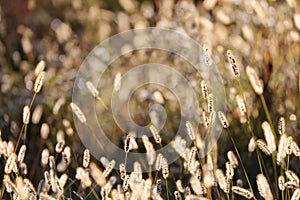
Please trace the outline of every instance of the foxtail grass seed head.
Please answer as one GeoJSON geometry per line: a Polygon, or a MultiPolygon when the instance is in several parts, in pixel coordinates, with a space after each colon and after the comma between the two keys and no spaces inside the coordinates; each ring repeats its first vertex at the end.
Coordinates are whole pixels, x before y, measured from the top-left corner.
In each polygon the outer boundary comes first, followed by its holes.
{"type": "Polygon", "coordinates": [[[208,88],[206,83],[205,80],[202,80],[200,84],[201,88],[202,96],[204,99],[207,99],[208,95],[209,91],[208,93],[208,88]]]}
{"type": "Polygon", "coordinates": [[[210,114],[214,109],[214,96],[211,92],[208,96],[207,101],[207,110],[210,114]]]}
{"type": "Polygon", "coordinates": [[[130,148],[130,144],[131,136],[129,135],[127,135],[124,143],[124,150],[127,154],[129,152],[130,148]]]}
{"type": "Polygon", "coordinates": [[[43,60],[41,60],[37,65],[34,71],[34,75],[37,76],[43,71],[45,70],[45,61],[43,60]]]}
{"type": "Polygon", "coordinates": [[[286,153],[287,155],[291,155],[293,151],[292,146],[293,141],[293,137],[291,136],[290,135],[287,139],[286,153]]]}
{"type": "Polygon", "coordinates": [[[26,145],[22,145],[19,151],[17,159],[18,162],[21,163],[25,160],[24,159],[26,151],[26,145]]]}
{"type": "Polygon", "coordinates": [[[213,125],[215,121],[216,116],[216,112],[214,111],[212,111],[209,116],[210,124],[213,125]]]}
{"type": "Polygon", "coordinates": [[[12,153],[8,158],[5,165],[4,172],[7,174],[11,173],[16,164],[17,155],[14,153],[12,153]]]}
{"type": "Polygon", "coordinates": [[[59,141],[58,141],[55,147],[56,154],[57,153],[61,153],[63,151],[65,144],[65,140],[64,139],[59,141]]]}
{"type": "Polygon", "coordinates": [[[206,65],[209,66],[210,66],[212,61],[211,60],[210,54],[208,48],[206,44],[203,45],[204,60],[206,65]]]}
{"type": "Polygon", "coordinates": [[[284,117],[280,117],[279,121],[278,122],[278,133],[281,135],[285,133],[286,131],[286,127],[285,118],[284,117]]]}
{"type": "Polygon", "coordinates": [[[256,181],[259,192],[262,197],[267,200],[274,200],[273,195],[271,191],[270,186],[266,178],[263,174],[258,174],[256,178],[256,181]]]}
{"type": "Polygon", "coordinates": [[[79,107],[73,102],[71,102],[70,105],[73,112],[77,117],[78,118],[80,122],[85,124],[86,122],[87,121],[85,116],[79,107]]]}
{"type": "Polygon", "coordinates": [[[287,154],[288,138],[287,134],[285,133],[281,135],[279,141],[278,146],[278,150],[276,159],[277,163],[278,164],[280,165],[282,161],[286,156],[287,154]]]}
{"type": "Polygon", "coordinates": [[[122,180],[124,180],[126,175],[126,167],[124,163],[121,163],[119,166],[120,173],[121,179],[122,180]]]}
{"type": "Polygon", "coordinates": [[[254,197],[253,193],[252,193],[248,190],[238,186],[232,186],[232,191],[236,194],[244,197],[248,199],[252,199],[254,197]]]}
{"type": "Polygon", "coordinates": [[[195,139],[195,134],[196,136],[195,131],[193,124],[189,121],[186,121],[186,125],[185,123],[188,135],[190,138],[190,139],[194,141],[195,139]]]}
{"type": "Polygon", "coordinates": [[[267,145],[263,140],[259,139],[257,140],[256,141],[256,145],[261,151],[267,155],[271,155],[272,154],[267,145]]]}
{"type": "Polygon", "coordinates": [[[285,173],[286,177],[291,181],[295,183],[296,183],[297,186],[299,186],[299,178],[296,173],[291,170],[286,170],[285,173]]]}
{"type": "Polygon", "coordinates": [[[237,168],[239,164],[237,159],[234,153],[232,152],[234,151],[228,151],[227,156],[229,161],[232,165],[233,168],[237,168]]]}
{"type": "Polygon", "coordinates": [[[40,134],[42,139],[46,140],[48,137],[50,132],[50,128],[48,124],[47,123],[43,123],[40,130],[40,134]]]}
{"type": "Polygon", "coordinates": [[[218,117],[221,124],[222,124],[223,128],[228,128],[229,126],[229,124],[225,115],[222,111],[219,111],[218,113],[218,117]]]}
{"type": "Polygon", "coordinates": [[[246,108],[243,97],[239,95],[237,95],[236,98],[237,103],[240,111],[241,113],[245,113],[246,112],[246,108]]]}
{"type": "Polygon", "coordinates": [[[177,180],[176,182],[176,186],[177,190],[181,192],[182,194],[184,191],[184,187],[182,185],[182,181],[181,180],[177,180]]]}
{"type": "Polygon", "coordinates": [[[163,156],[160,152],[157,156],[155,164],[155,169],[158,171],[160,171],[162,167],[162,164],[163,160],[162,162],[163,156]]]}
{"type": "Polygon", "coordinates": [[[86,87],[88,90],[92,95],[92,96],[97,97],[99,96],[99,92],[93,84],[92,82],[88,81],[87,81],[85,85],[86,85],[86,87]]]}
{"type": "Polygon", "coordinates": [[[83,167],[86,168],[89,166],[90,160],[90,153],[89,149],[85,149],[84,151],[83,162],[83,167]]]}
{"type": "Polygon", "coordinates": [[[256,148],[255,137],[252,137],[249,142],[248,146],[248,150],[249,152],[253,152],[255,149],[256,148]]]}
{"type": "Polygon", "coordinates": [[[169,171],[167,159],[163,157],[162,160],[162,174],[164,179],[167,179],[169,175],[169,171]]]}
{"type": "Polygon", "coordinates": [[[228,193],[227,188],[227,181],[225,176],[222,170],[218,169],[217,168],[215,173],[216,175],[217,182],[221,189],[226,193],[228,193]]]}
{"type": "Polygon", "coordinates": [[[210,127],[210,123],[209,116],[207,116],[207,114],[204,110],[202,113],[202,116],[205,128],[208,129],[210,127]]]}
{"type": "Polygon", "coordinates": [[[182,199],[181,195],[179,191],[174,191],[175,200],[182,200],[182,199]]]}
{"type": "Polygon", "coordinates": [[[90,170],[90,172],[91,176],[96,183],[98,185],[102,187],[106,184],[106,180],[103,174],[103,173],[95,163],[91,162],[89,166],[90,170]]]}
{"type": "Polygon", "coordinates": [[[155,127],[156,126],[150,125],[150,127],[149,127],[152,134],[156,143],[160,144],[162,140],[158,131],[155,127]]]}
{"type": "Polygon", "coordinates": [[[260,95],[262,94],[264,89],[263,86],[263,82],[258,76],[255,70],[251,66],[247,66],[246,69],[246,73],[252,87],[256,94],[260,95]]]}
{"type": "Polygon", "coordinates": [[[111,173],[116,163],[116,161],[115,160],[111,160],[108,165],[105,169],[103,173],[103,176],[106,177],[111,173]]]}
{"type": "Polygon", "coordinates": [[[282,190],[280,191],[285,190],[285,181],[284,176],[280,175],[278,178],[278,186],[279,190],[282,190]]]}
{"type": "Polygon", "coordinates": [[[271,128],[270,124],[266,121],[262,123],[262,128],[264,133],[265,139],[267,143],[268,149],[272,152],[276,151],[276,148],[275,137],[271,128]]]}
{"type": "Polygon", "coordinates": [[[226,178],[230,180],[232,180],[232,179],[234,175],[234,169],[232,165],[228,160],[225,165],[226,167],[226,178]]]}
{"type": "Polygon", "coordinates": [[[227,50],[227,55],[228,61],[232,69],[233,73],[234,76],[238,78],[240,75],[239,69],[236,62],[234,55],[233,55],[231,50],[227,50]]]}
{"type": "Polygon", "coordinates": [[[119,72],[115,75],[114,84],[114,89],[115,91],[119,91],[121,87],[121,82],[122,76],[120,72],[119,72]]]}
{"type": "Polygon", "coordinates": [[[24,105],[23,112],[23,122],[26,126],[27,125],[29,124],[30,114],[30,107],[26,105],[25,107],[24,105]]]}
{"type": "Polygon", "coordinates": [[[292,200],[299,200],[300,198],[300,188],[297,188],[293,193],[291,199],[292,200]]]}
{"type": "Polygon", "coordinates": [[[41,154],[41,164],[42,166],[46,166],[48,164],[49,160],[50,153],[48,149],[47,148],[43,149],[43,150],[41,154]]]}
{"type": "Polygon", "coordinates": [[[158,178],[155,185],[155,190],[154,188],[155,192],[155,193],[160,194],[161,194],[162,190],[162,180],[159,178],[158,178]]]}
{"type": "Polygon", "coordinates": [[[300,157],[300,149],[298,145],[294,140],[291,144],[291,146],[293,153],[296,157],[300,157]]]}
{"type": "Polygon", "coordinates": [[[43,85],[44,80],[46,73],[47,72],[43,71],[39,73],[35,81],[34,87],[34,91],[35,93],[39,93],[43,85]]]}
{"type": "Polygon", "coordinates": [[[55,165],[55,160],[54,156],[50,156],[49,159],[49,165],[50,169],[55,169],[56,163],[55,165]]]}

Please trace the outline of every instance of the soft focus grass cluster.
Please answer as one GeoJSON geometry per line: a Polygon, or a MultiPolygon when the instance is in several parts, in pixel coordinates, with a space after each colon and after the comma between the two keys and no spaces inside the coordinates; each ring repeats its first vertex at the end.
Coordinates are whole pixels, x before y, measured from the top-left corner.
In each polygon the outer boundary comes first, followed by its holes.
{"type": "MultiPolygon", "coordinates": [[[[16,4],[11,1],[1,1],[0,40],[0,80],[1,84],[0,109],[0,161],[1,197],[5,199],[206,199],[300,199],[299,171],[300,91],[300,7],[296,0],[277,1],[257,0],[246,1],[236,0],[207,0],[201,1],[181,0],[145,1],[123,0],[109,2],[76,0],[72,1],[55,0],[43,1],[29,0],[16,4]],[[97,108],[105,110],[103,116],[99,116],[111,134],[111,139],[126,151],[147,152],[147,166],[135,162],[131,173],[126,173],[126,160],[114,171],[115,161],[104,157],[98,162],[80,142],[73,125],[72,111],[80,121],[88,126],[85,115],[77,105],[71,102],[72,87],[77,70],[85,56],[95,45],[114,34],[134,28],[142,28],[150,26],[172,29],[188,35],[203,45],[208,61],[212,61],[217,65],[224,82],[226,93],[227,114],[214,109],[214,97],[206,86],[207,80],[203,80],[185,60],[160,50],[135,51],[118,59],[112,64],[113,69],[103,74],[111,79],[109,84],[114,88],[96,87],[87,81],[86,86],[97,101],[97,108]],[[180,137],[170,137],[175,132],[180,119],[180,109],[173,94],[165,88],[146,86],[137,91],[131,104],[133,118],[138,124],[145,125],[149,123],[148,104],[158,103],[165,107],[168,115],[167,123],[162,131],[158,132],[154,126],[150,126],[153,138],[144,137],[140,139],[121,131],[112,120],[109,106],[111,90],[119,87],[121,75],[135,65],[156,62],[172,66],[183,74],[194,88],[201,100],[199,107],[202,123],[198,126],[186,121],[187,135],[195,142],[190,146],[185,146],[186,142],[180,137]],[[224,129],[216,147],[205,157],[200,156],[208,144],[201,140],[215,123],[221,123],[224,129]],[[181,154],[180,158],[169,166],[163,154],[156,155],[153,151],[170,142],[175,147],[173,152],[181,154]],[[141,173],[142,168],[148,169],[150,165],[155,170],[151,173],[141,173]]],[[[123,46],[123,50],[133,47],[123,46]]]]}

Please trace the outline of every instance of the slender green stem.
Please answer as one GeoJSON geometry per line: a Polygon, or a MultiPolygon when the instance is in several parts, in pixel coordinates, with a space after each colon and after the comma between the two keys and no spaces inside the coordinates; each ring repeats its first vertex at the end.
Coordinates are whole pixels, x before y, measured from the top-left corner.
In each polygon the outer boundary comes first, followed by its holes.
{"type": "MultiPolygon", "coordinates": [[[[246,179],[252,193],[254,194],[254,192],[251,184],[247,173],[241,158],[238,150],[234,139],[233,138],[231,134],[230,129],[227,129],[230,131],[228,131],[232,142],[235,150],[237,154],[240,164],[241,162],[242,169],[244,173],[246,179]]],[[[256,199],[255,196],[254,199],[256,199]]]]}
{"type": "Polygon", "coordinates": [[[168,185],[168,181],[169,180],[165,179],[166,183],[167,197],[168,200],[170,199],[169,192],[170,194],[169,186],[168,185]]]}

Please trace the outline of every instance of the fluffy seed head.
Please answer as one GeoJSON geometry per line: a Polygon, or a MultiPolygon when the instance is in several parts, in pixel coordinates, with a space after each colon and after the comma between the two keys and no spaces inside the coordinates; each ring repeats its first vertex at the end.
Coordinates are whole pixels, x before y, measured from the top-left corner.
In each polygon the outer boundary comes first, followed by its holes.
{"type": "Polygon", "coordinates": [[[41,60],[37,65],[34,71],[34,75],[37,76],[43,71],[44,71],[45,67],[45,61],[43,60],[41,60]]]}
{"type": "Polygon", "coordinates": [[[239,164],[237,159],[235,155],[232,151],[228,151],[227,156],[229,161],[232,165],[233,169],[234,168],[238,167],[238,163],[239,164]]]}
{"type": "Polygon", "coordinates": [[[204,99],[207,99],[208,95],[208,88],[206,84],[205,80],[202,80],[200,84],[201,88],[202,96],[204,99]]]}
{"type": "Polygon", "coordinates": [[[26,145],[22,145],[20,149],[18,154],[17,161],[20,163],[22,163],[24,159],[26,151],[26,145]]]}
{"type": "Polygon", "coordinates": [[[259,192],[262,197],[267,200],[271,200],[274,199],[268,182],[266,178],[263,174],[258,174],[256,178],[256,182],[258,187],[259,192]]]}
{"type": "Polygon", "coordinates": [[[280,117],[279,121],[278,122],[278,131],[280,135],[284,134],[286,130],[285,118],[284,117],[280,117]]]}
{"type": "Polygon", "coordinates": [[[280,175],[278,178],[278,184],[279,190],[282,190],[280,191],[285,190],[285,181],[284,176],[280,175]]]}
{"type": "Polygon", "coordinates": [[[228,128],[229,126],[229,124],[225,115],[222,111],[219,111],[218,113],[218,117],[221,124],[222,124],[223,128],[228,128]]]}
{"type": "Polygon", "coordinates": [[[291,199],[292,200],[299,200],[300,198],[300,188],[297,188],[293,193],[291,199]]]}
{"type": "Polygon", "coordinates": [[[256,139],[256,144],[257,146],[261,151],[267,155],[271,155],[272,154],[267,145],[263,140],[259,139],[257,141],[256,139]]]}
{"type": "Polygon", "coordinates": [[[262,81],[258,76],[255,70],[251,66],[247,66],[246,69],[246,73],[252,87],[256,94],[261,95],[263,92],[263,83],[262,81]]]}
{"type": "Polygon", "coordinates": [[[232,164],[230,162],[226,162],[226,178],[230,180],[232,180],[232,179],[234,175],[234,170],[232,164]]]}
{"type": "Polygon", "coordinates": [[[210,114],[214,109],[214,96],[211,92],[208,96],[207,101],[207,110],[210,114]]]}
{"type": "Polygon", "coordinates": [[[86,87],[88,90],[92,95],[92,96],[96,97],[99,96],[99,92],[96,88],[92,82],[88,81],[87,81],[85,85],[86,85],[86,87]]]}
{"type": "Polygon", "coordinates": [[[45,74],[45,71],[41,71],[43,72],[40,72],[35,81],[34,87],[34,91],[35,93],[39,93],[42,87],[46,72],[45,74]]]}
{"type": "Polygon", "coordinates": [[[240,111],[241,113],[245,113],[246,112],[246,108],[243,97],[239,95],[237,95],[236,98],[237,103],[240,111]]]}
{"type": "Polygon", "coordinates": [[[255,142],[255,138],[253,137],[252,137],[249,142],[248,146],[248,150],[249,152],[253,152],[254,151],[256,146],[255,142]]]}
{"type": "Polygon", "coordinates": [[[83,167],[86,168],[87,168],[90,162],[90,153],[89,149],[85,149],[84,151],[83,162],[83,167]]]}
{"type": "Polygon", "coordinates": [[[276,147],[275,138],[270,125],[267,121],[266,121],[262,123],[262,127],[264,134],[267,144],[268,147],[271,152],[272,152],[276,151],[276,147]]]}
{"type": "Polygon", "coordinates": [[[121,81],[122,77],[120,72],[119,72],[115,75],[114,84],[114,89],[115,91],[119,91],[121,87],[121,81]]]}
{"type": "Polygon", "coordinates": [[[234,76],[238,78],[240,75],[239,68],[237,66],[236,61],[234,57],[234,55],[233,55],[231,50],[227,50],[227,55],[228,61],[232,69],[233,73],[234,76]]]}
{"type": "Polygon", "coordinates": [[[29,106],[25,105],[27,106],[24,106],[23,111],[23,122],[25,125],[29,124],[30,114],[30,110],[29,106]]]}
{"type": "Polygon", "coordinates": [[[150,125],[150,127],[149,127],[152,134],[156,143],[160,144],[162,140],[158,131],[155,127],[156,126],[150,125]]]}
{"type": "Polygon", "coordinates": [[[79,107],[73,102],[71,102],[70,105],[74,114],[75,114],[81,123],[86,123],[86,121],[87,121],[85,116],[79,107]]]}
{"type": "Polygon", "coordinates": [[[232,190],[234,193],[244,197],[248,199],[252,199],[254,196],[250,191],[241,187],[237,186],[234,186],[233,185],[232,190]]]}
{"type": "Polygon", "coordinates": [[[195,140],[195,130],[193,125],[190,121],[186,121],[186,125],[185,123],[187,131],[187,132],[191,140],[195,140]]]}

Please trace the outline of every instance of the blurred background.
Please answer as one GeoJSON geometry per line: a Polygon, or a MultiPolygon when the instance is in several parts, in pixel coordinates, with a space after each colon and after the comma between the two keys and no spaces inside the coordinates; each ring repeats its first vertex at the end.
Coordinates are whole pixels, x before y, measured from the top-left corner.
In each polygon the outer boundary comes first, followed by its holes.
{"type": "MultiPolygon", "coordinates": [[[[41,144],[53,150],[56,134],[61,129],[69,135],[67,139],[75,158],[73,165],[76,169],[76,159],[80,160],[84,148],[81,144],[75,132],[70,126],[73,122],[71,110],[68,105],[71,100],[72,90],[76,74],[83,60],[96,45],[110,36],[129,29],[149,27],[160,27],[179,31],[190,36],[201,44],[207,44],[212,59],[217,66],[223,78],[227,96],[228,116],[234,136],[240,139],[238,145],[241,150],[246,167],[251,169],[252,162],[247,160],[253,156],[248,154],[246,147],[250,138],[248,134],[244,134],[247,125],[240,118],[234,95],[239,93],[226,57],[226,49],[232,49],[242,75],[240,79],[245,91],[246,101],[257,137],[262,137],[261,124],[266,118],[259,97],[254,94],[245,74],[245,67],[249,65],[253,66],[264,83],[264,93],[275,128],[281,115],[287,119],[287,132],[299,141],[300,94],[300,3],[296,0],[252,0],[248,1],[238,0],[158,0],[150,1],[144,0],[42,0],[1,0],[0,15],[0,125],[2,132],[2,138],[16,141],[20,130],[23,105],[30,103],[34,81],[34,68],[40,60],[45,60],[47,74],[42,92],[37,97],[33,108],[36,115],[28,129],[28,146],[26,162],[30,167],[28,175],[36,186],[43,175],[37,148],[41,151],[41,144]],[[46,122],[51,128],[49,139],[44,141],[39,137],[40,125],[46,122]]],[[[138,64],[156,61],[162,64],[172,64],[188,77],[197,82],[199,77],[193,75],[192,67],[185,61],[157,51],[148,51],[143,57],[137,52],[132,53],[137,59],[124,56],[114,63],[115,69],[107,72],[113,84],[115,74],[120,71],[124,72],[138,64]]],[[[138,97],[134,102],[134,118],[141,124],[149,124],[147,104],[139,102],[138,97]]],[[[168,116],[176,116],[178,106],[168,92],[158,88],[148,89],[150,97],[159,89],[164,100],[170,100],[168,116]]],[[[222,147],[218,149],[220,166],[224,165],[227,151],[232,148],[227,135],[221,134],[222,147]]],[[[109,103],[109,96],[104,87],[100,94],[105,103],[109,103]]],[[[172,126],[176,126],[178,119],[174,117],[169,120],[168,128],[172,130],[172,126]]],[[[122,134],[115,138],[116,143],[122,143],[122,134]]],[[[250,172],[255,178],[258,168],[250,172]]],[[[110,114],[103,120],[110,123],[110,114]]],[[[115,132],[122,132],[115,126],[115,132]]],[[[154,97],[149,101],[156,101],[154,97]]]]}

